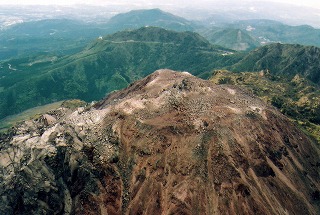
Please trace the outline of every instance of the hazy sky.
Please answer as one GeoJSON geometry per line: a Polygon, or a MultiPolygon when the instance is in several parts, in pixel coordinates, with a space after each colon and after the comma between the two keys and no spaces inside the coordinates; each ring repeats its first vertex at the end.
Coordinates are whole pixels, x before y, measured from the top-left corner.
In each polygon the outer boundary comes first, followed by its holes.
{"type": "MultiPolygon", "coordinates": [[[[221,0],[196,0],[198,1],[190,0],[176,0],[178,1],[170,0],[148,0],[150,1],[144,0],[116,0],[118,1],[110,0],[0,0],[0,5],[9,4],[17,4],[21,5],[36,4],[46,5],[55,4],[63,5],[68,4],[97,4],[101,5],[116,4],[124,4],[128,3],[132,5],[133,4],[149,5],[156,4],[154,5],[165,4],[186,4],[190,5],[194,4],[199,5],[207,3],[217,2],[221,2],[221,0]]],[[[242,0],[242,2],[247,1],[251,1],[255,2],[260,1],[266,1],[281,2],[299,5],[304,5],[312,7],[320,8],[320,0],[242,0]]],[[[234,2],[239,4],[240,0],[227,0],[230,2],[234,2]]]]}

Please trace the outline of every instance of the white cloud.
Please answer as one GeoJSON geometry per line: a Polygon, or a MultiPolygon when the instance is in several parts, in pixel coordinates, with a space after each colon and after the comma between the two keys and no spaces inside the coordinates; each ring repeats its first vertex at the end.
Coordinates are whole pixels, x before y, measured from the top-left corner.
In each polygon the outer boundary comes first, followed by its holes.
{"type": "MultiPolygon", "coordinates": [[[[112,0],[0,0],[0,5],[10,4],[12,5],[16,4],[21,5],[31,5],[29,4],[37,5],[35,4],[42,5],[56,5],[54,4],[62,5],[83,4],[106,5],[122,5],[126,4],[131,5],[136,4],[143,5],[161,5],[172,4],[182,6],[201,6],[217,4],[223,3],[219,0],[196,0],[198,1],[190,0],[174,0],[176,1],[168,0],[161,0],[163,1],[157,0],[132,0],[134,1],[126,0],[116,0],[118,1],[112,0]]],[[[297,0],[242,0],[241,3],[254,2],[277,2],[277,3],[281,2],[290,4],[303,5],[318,8],[320,9],[320,0],[303,0],[305,1],[297,0]]],[[[236,0],[227,0],[222,2],[227,2],[236,4],[240,4],[240,1],[236,0]]]]}
{"type": "Polygon", "coordinates": [[[257,12],[257,9],[255,7],[251,7],[248,9],[252,12],[257,12]]]}

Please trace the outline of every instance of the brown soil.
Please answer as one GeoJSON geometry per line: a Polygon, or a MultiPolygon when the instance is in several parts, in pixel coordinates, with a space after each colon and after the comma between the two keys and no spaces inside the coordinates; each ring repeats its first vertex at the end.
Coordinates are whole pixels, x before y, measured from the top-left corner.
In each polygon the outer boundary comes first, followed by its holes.
{"type": "Polygon", "coordinates": [[[187,73],[174,72],[169,70],[159,70],[144,79],[133,84],[124,90],[113,93],[89,110],[80,109],[68,115],[63,108],[50,114],[58,120],[41,124],[41,120],[24,123],[9,136],[1,137],[1,167],[7,174],[3,176],[1,196],[7,206],[0,209],[8,214],[24,214],[32,212],[47,211],[57,214],[230,214],[320,214],[319,150],[309,138],[284,116],[275,109],[267,105],[241,88],[225,85],[214,85],[208,81],[198,79],[187,73]],[[16,190],[8,185],[21,187],[16,190]],[[34,186],[33,190],[27,186],[34,186]]]}

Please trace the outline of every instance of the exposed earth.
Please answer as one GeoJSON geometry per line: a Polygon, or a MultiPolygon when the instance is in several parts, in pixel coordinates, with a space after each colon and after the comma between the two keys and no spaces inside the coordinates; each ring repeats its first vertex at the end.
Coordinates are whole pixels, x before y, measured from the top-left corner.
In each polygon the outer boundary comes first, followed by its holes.
{"type": "Polygon", "coordinates": [[[199,79],[186,72],[175,72],[168,70],[159,70],[149,76],[132,84],[128,88],[113,93],[103,100],[95,104],[73,110],[63,107],[22,123],[0,137],[0,214],[155,214],[320,214],[320,152],[313,142],[288,119],[277,110],[239,87],[226,85],[215,85],[209,81],[199,79]]]}

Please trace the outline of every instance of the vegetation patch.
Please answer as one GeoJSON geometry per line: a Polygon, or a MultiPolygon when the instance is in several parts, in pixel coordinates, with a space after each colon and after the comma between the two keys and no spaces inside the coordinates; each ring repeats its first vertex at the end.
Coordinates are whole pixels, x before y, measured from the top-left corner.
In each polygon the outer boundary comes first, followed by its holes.
{"type": "MultiPolygon", "coordinates": [[[[225,84],[223,83],[238,85],[246,88],[261,99],[279,109],[284,114],[298,123],[308,134],[312,136],[320,142],[320,87],[297,73],[293,78],[288,78],[287,76],[277,75],[273,75],[267,70],[263,70],[259,72],[247,72],[235,73],[225,70],[218,70],[213,72],[213,76],[211,77],[211,81],[217,84],[225,84]]],[[[245,115],[251,118],[255,118],[259,115],[253,111],[248,111],[245,115]]]]}

